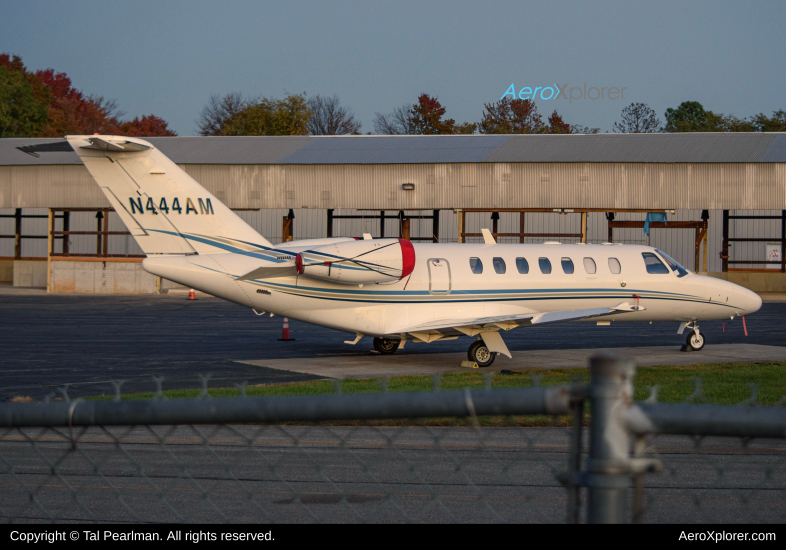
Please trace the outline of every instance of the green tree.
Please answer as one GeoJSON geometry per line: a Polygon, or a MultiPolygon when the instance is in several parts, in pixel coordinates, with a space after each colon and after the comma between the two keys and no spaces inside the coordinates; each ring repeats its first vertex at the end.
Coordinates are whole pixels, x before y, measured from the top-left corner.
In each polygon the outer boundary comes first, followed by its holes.
{"type": "Polygon", "coordinates": [[[764,132],[786,132],[786,111],[782,110],[782,109],[774,112],[771,118],[761,113],[752,117],[752,125],[755,131],[764,132]]]}
{"type": "Polygon", "coordinates": [[[24,73],[20,71],[9,71],[7,67],[0,65],[0,138],[13,137],[27,137],[34,136],[47,125],[48,104],[42,102],[34,95],[34,88],[24,73]]]}
{"type": "Polygon", "coordinates": [[[289,95],[280,100],[264,98],[258,101],[249,101],[248,105],[229,119],[222,130],[222,135],[229,136],[256,135],[308,135],[308,123],[312,113],[309,109],[304,94],[300,95],[289,95]]]}
{"type": "Polygon", "coordinates": [[[709,121],[712,126],[708,126],[708,113],[700,103],[695,101],[685,101],[676,109],[668,108],[665,114],[666,122],[664,130],[667,132],[699,132],[710,131],[707,127],[717,127],[719,120],[711,116],[709,121]]]}

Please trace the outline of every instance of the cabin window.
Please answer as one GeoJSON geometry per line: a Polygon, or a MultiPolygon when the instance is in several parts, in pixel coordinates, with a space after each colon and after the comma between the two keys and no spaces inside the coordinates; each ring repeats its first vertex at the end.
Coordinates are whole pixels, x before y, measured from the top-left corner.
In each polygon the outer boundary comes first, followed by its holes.
{"type": "Polygon", "coordinates": [[[476,274],[481,274],[483,271],[483,266],[481,261],[479,258],[473,257],[474,258],[470,258],[470,267],[473,273],[476,274]]]}
{"type": "Polygon", "coordinates": [[[609,258],[608,261],[608,265],[610,270],[612,274],[620,274],[621,272],[621,266],[619,260],[615,258],[609,258]]]}
{"type": "Polygon", "coordinates": [[[673,271],[676,272],[678,277],[682,277],[688,274],[688,270],[671,257],[660,250],[656,249],[656,251],[666,262],[673,271]]]}
{"type": "Polygon", "coordinates": [[[520,274],[528,274],[529,268],[528,263],[526,259],[522,257],[518,257],[520,258],[516,258],[516,265],[517,269],[520,274]]]}
{"type": "Polygon", "coordinates": [[[653,274],[669,274],[669,270],[660,260],[655,254],[651,253],[642,253],[646,268],[648,273],[653,274]]]}
{"type": "Polygon", "coordinates": [[[538,262],[539,264],[540,269],[543,274],[550,274],[552,269],[550,261],[546,258],[539,258],[538,262]]]}
{"type": "Polygon", "coordinates": [[[569,258],[563,257],[561,260],[562,269],[565,274],[573,274],[574,272],[574,265],[571,259],[569,258]]]}
{"type": "Polygon", "coordinates": [[[504,260],[500,257],[493,257],[493,265],[494,269],[497,274],[504,274],[506,271],[506,265],[504,260]]]}
{"type": "Polygon", "coordinates": [[[583,262],[584,268],[587,274],[595,274],[596,272],[596,266],[595,262],[592,258],[586,257],[583,260],[583,262]]]}

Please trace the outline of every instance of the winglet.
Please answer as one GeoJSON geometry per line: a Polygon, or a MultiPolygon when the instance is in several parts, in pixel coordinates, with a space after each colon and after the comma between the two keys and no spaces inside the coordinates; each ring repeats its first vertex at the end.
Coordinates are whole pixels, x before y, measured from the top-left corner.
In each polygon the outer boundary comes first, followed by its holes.
{"type": "Polygon", "coordinates": [[[483,236],[485,245],[486,244],[497,244],[491,232],[487,228],[483,228],[482,227],[481,232],[483,236]]]}

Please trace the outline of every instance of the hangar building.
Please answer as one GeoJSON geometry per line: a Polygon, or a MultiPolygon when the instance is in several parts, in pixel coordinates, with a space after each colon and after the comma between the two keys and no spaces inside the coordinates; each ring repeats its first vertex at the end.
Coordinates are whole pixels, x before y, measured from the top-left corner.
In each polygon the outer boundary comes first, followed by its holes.
{"type": "MultiPolygon", "coordinates": [[[[542,242],[546,240],[651,244],[667,251],[690,268],[732,280],[759,291],[786,291],[783,254],[786,225],[786,133],[686,133],[676,134],[400,136],[175,137],[147,139],[271,241],[332,236],[404,236],[416,241],[467,242],[480,239],[480,227],[491,228],[501,242],[542,242]]],[[[145,273],[139,265],[141,253],[74,152],[25,153],[29,146],[58,141],[51,139],[1,139],[0,154],[0,283],[22,286],[47,286],[51,292],[155,292],[172,286],[145,273]]]]}

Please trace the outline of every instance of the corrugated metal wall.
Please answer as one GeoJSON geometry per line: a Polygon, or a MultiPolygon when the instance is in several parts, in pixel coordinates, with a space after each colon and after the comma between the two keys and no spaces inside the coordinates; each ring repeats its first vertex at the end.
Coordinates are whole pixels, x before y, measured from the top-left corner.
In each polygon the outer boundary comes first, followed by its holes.
{"type": "MultiPolygon", "coordinates": [[[[694,246],[695,232],[691,229],[652,229],[648,238],[641,229],[614,229],[614,241],[632,244],[648,244],[664,250],[690,269],[694,268],[694,246]]],[[[580,233],[580,214],[525,213],[525,231],[531,233],[580,233]]],[[[281,243],[282,218],[288,214],[288,209],[267,209],[258,211],[243,211],[237,213],[255,229],[275,244],[281,243]]],[[[326,236],[327,212],[323,209],[295,209],[294,233],[295,239],[321,238],[326,236]]],[[[730,220],[730,236],[780,239],[780,220],[730,220]]],[[[715,272],[721,271],[720,253],[722,241],[722,211],[713,209],[710,213],[708,236],[708,270],[715,272]]],[[[379,219],[334,220],[334,236],[361,236],[365,231],[379,237],[379,219]]],[[[765,243],[756,243],[731,243],[730,260],[765,260],[765,243]]],[[[448,210],[441,210],[439,231],[440,242],[458,242],[458,215],[448,210]]],[[[604,213],[589,213],[588,218],[588,242],[606,242],[608,233],[607,221],[604,213]]],[[[130,236],[114,236],[110,239],[109,253],[114,254],[141,254],[142,252],[130,236]]],[[[76,212],[71,215],[71,229],[75,231],[96,230],[95,213],[76,212]]],[[[492,228],[491,213],[466,213],[466,232],[479,232],[482,227],[492,228]]],[[[71,236],[71,249],[73,253],[96,253],[96,238],[92,236],[71,236]]],[[[46,239],[23,240],[22,255],[26,257],[46,257],[46,239]]],[[[519,214],[502,212],[499,221],[499,232],[517,233],[519,229],[519,214]]],[[[410,221],[411,237],[430,237],[432,232],[432,221],[427,219],[410,221]]],[[[24,219],[23,234],[46,235],[47,219],[24,219]]],[[[698,221],[701,217],[701,210],[679,210],[667,218],[672,221],[698,221]]],[[[734,210],[732,214],[780,216],[781,210],[734,210]]],[[[13,256],[13,239],[0,239],[0,257],[13,256]]],[[[0,222],[0,234],[14,234],[14,219],[2,218],[0,222]]],[[[385,236],[398,236],[398,219],[386,220],[385,236]]],[[[126,230],[115,213],[110,214],[109,230],[114,231],[126,230]]],[[[643,220],[645,215],[640,213],[617,213],[616,220],[643,220]]],[[[335,209],[334,215],[363,215],[352,209],[335,209]]],[[[24,214],[47,214],[47,209],[23,209],[24,214]]],[[[430,215],[432,211],[405,211],[410,215],[430,215]]],[[[539,243],[550,239],[528,238],[526,242],[539,243]]],[[[518,242],[518,238],[500,238],[500,242],[518,242]]],[[[14,209],[0,209],[0,214],[14,214],[14,209]]],[[[580,239],[552,239],[564,242],[576,242],[580,239]]],[[[482,238],[467,238],[468,242],[480,242],[482,238]]],[[[398,210],[387,210],[388,215],[397,215],[398,210]]],[[[368,216],[380,214],[373,211],[364,213],[368,216]]],[[[61,222],[57,220],[57,230],[61,222]]]]}
{"type": "MultiPolygon", "coordinates": [[[[645,163],[468,163],[462,164],[330,165],[182,165],[184,169],[231,208],[298,208],[407,209],[492,208],[504,205],[508,208],[588,208],[713,209],[734,208],[752,210],[757,209],[786,208],[786,164],[760,163],[649,164],[645,163]],[[415,191],[402,191],[402,183],[415,183],[415,191]]],[[[43,166],[0,166],[0,207],[94,207],[109,205],[83,166],[43,166]]]]}

